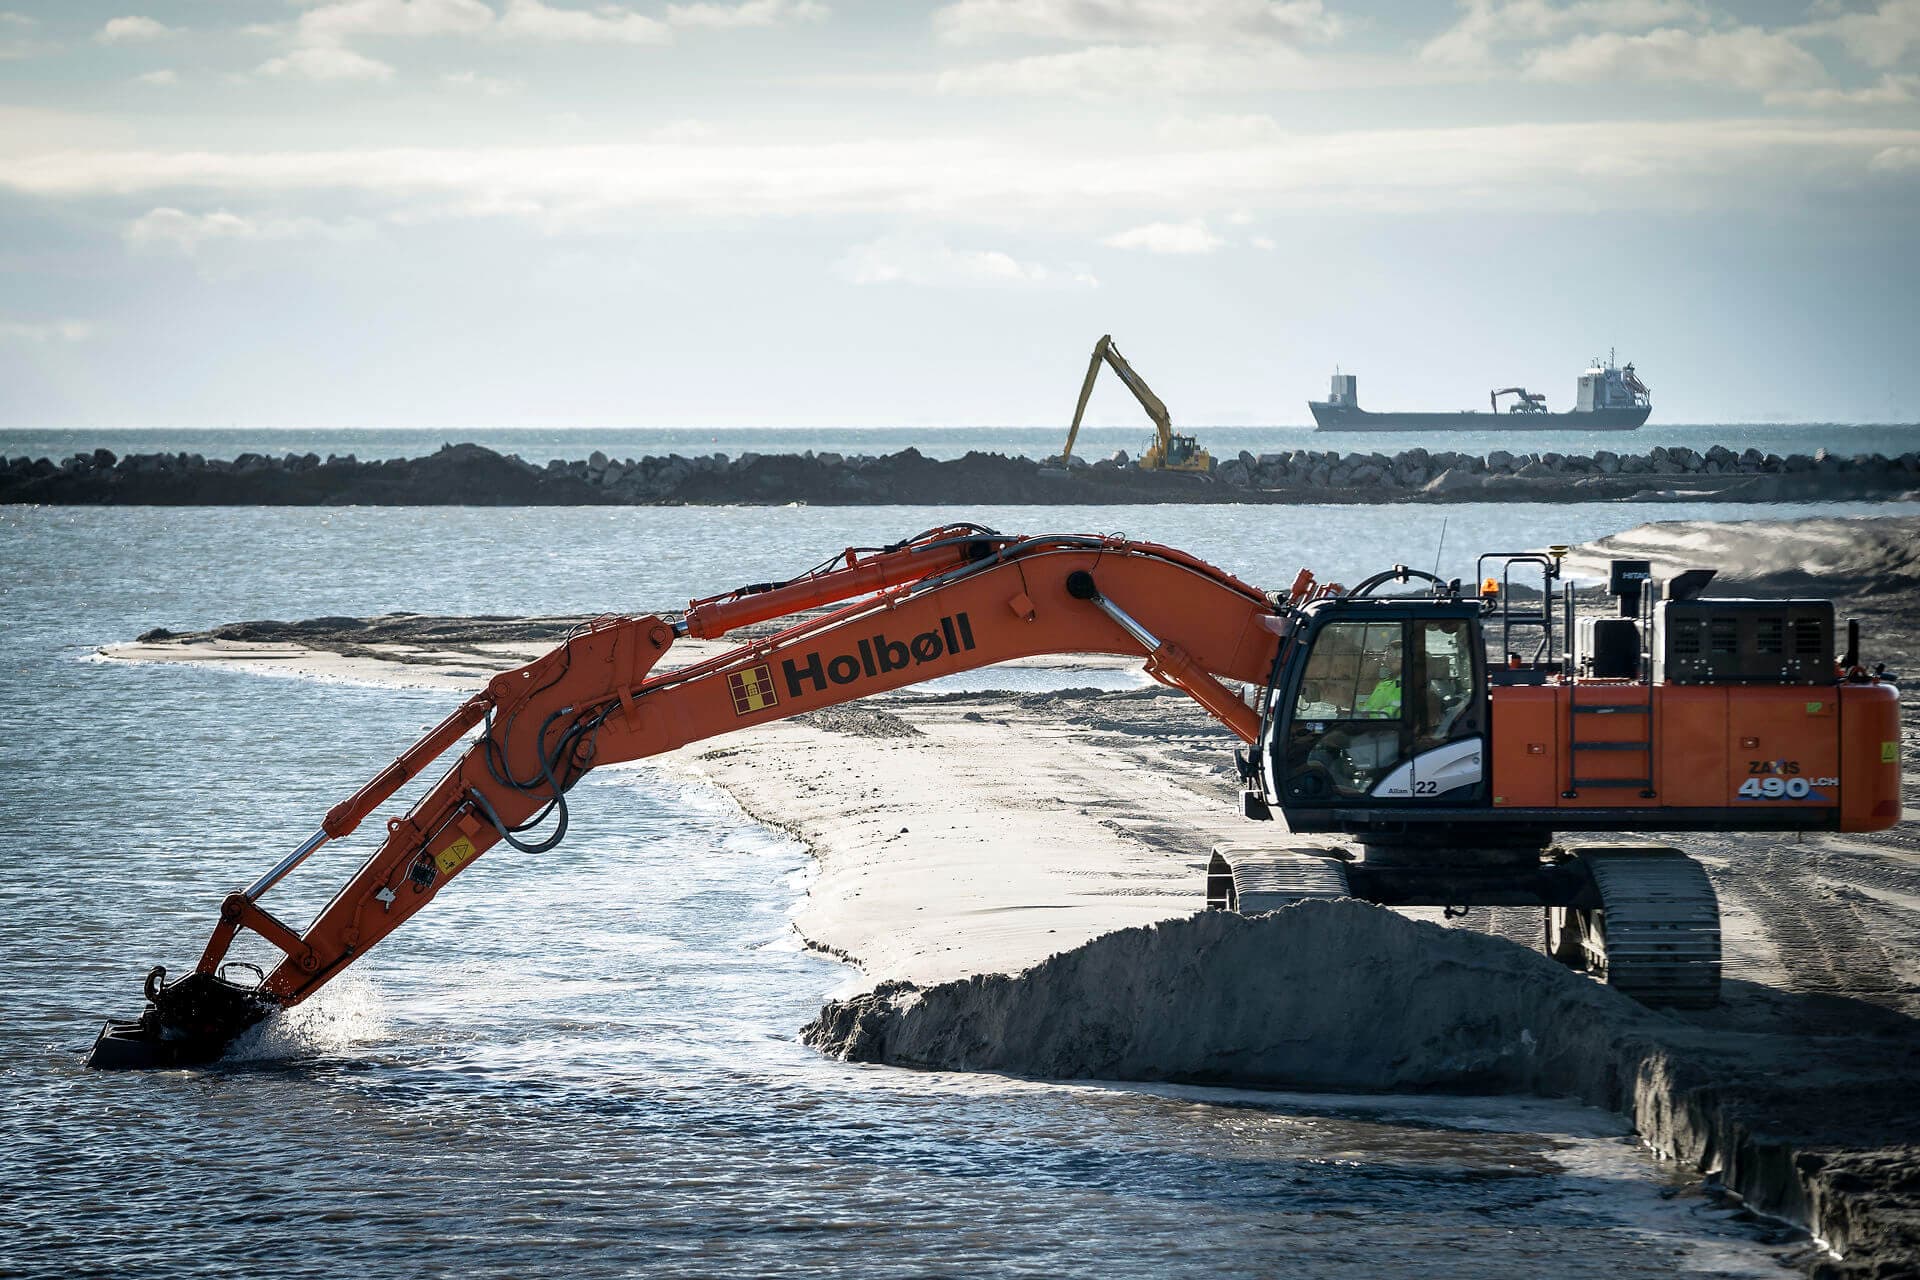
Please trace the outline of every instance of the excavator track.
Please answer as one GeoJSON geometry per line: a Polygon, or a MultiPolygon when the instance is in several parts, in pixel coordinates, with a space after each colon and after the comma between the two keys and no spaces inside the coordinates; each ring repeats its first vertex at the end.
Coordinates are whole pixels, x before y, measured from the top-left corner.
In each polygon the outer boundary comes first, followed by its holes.
{"type": "Polygon", "coordinates": [[[1210,909],[1222,909],[1250,915],[1277,910],[1304,899],[1330,899],[1351,897],[1344,862],[1322,849],[1275,849],[1260,846],[1224,843],[1213,846],[1208,872],[1207,904],[1210,909]]]}
{"type": "Polygon", "coordinates": [[[1603,979],[1611,987],[1653,1007],[1711,1008],[1719,999],[1722,954],[1718,899],[1703,866],[1678,849],[1654,846],[1584,847],[1570,851],[1587,867],[1603,904],[1598,909],[1550,908],[1547,914],[1547,950],[1562,962],[1603,979]]]}

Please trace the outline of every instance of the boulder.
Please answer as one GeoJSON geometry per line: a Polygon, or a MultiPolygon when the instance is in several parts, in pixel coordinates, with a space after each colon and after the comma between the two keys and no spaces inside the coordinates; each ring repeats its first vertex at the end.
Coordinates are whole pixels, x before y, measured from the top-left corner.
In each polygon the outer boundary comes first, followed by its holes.
{"type": "Polygon", "coordinates": [[[1457,497],[1461,495],[1483,491],[1487,483],[1485,476],[1475,474],[1463,467],[1455,467],[1442,472],[1424,485],[1423,492],[1432,497],[1457,497]]]}

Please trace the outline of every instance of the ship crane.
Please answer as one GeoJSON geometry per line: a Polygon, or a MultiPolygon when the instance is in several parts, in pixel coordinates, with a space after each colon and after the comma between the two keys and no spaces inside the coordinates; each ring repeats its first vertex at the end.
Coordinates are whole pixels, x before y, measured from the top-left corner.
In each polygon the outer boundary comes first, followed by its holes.
{"type": "MultiPolygon", "coordinates": [[[[227,895],[194,970],[170,982],[163,967],[148,972],[141,1018],[103,1027],[89,1061],[96,1067],[174,1067],[212,1061],[247,1027],[313,996],[503,844],[537,858],[567,833],[572,788],[588,771],[994,663],[1043,654],[1108,654],[1138,659],[1152,678],[1191,697],[1245,744],[1236,754],[1245,817],[1286,819],[1279,836],[1214,846],[1206,903],[1253,914],[1309,897],[1353,897],[1385,905],[1530,906],[1542,910],[1547,949],[1558,959],[1648,1003],[1698,1007],[1718,999],[1721,948],[1717,901],[1703,866],[1677,849],[1642,844],[1555,846],[1554,832],[1875,831],[1901,818],[1900,699],[1895,685],[1865,670],[1855,623],[1837,657],[1830,601],[1704,599],[1705,569],[1671,579],[1655,609],[1648,562],[1614,561],[1615,616],[1575,619],[1571,594],[1554,607],[1562,549],[1482,556],[1478,593],[1399,564],[1346,590],[1303,570],[1286,590],[1265,592],[1179,549],[1099,534],[1016,536],[954,523],[879,548],[849,549],[790,581],[757,584],[693,601],[677,616],[600,617],[533,662],[498,675],[322,820],[318,829],[248,886],[227,895]],[[406,813],[375,823],[377,845],[304,929],[271,908],[269,895],[323,845],[342,840],[448,752],[454,759],[406,813]],[[676,667],[664,663],[680,638],[710,639],[779,620],[785,628],[676,667]],[[226,958],[243,930],[281,955],[267,972],[226,958]],[[1357,850],[1300,844],[1312,832],[1351,839],[1357,850]]],[[[461,949],[476,964],[488,943],[475,937],[461,949]]]]}

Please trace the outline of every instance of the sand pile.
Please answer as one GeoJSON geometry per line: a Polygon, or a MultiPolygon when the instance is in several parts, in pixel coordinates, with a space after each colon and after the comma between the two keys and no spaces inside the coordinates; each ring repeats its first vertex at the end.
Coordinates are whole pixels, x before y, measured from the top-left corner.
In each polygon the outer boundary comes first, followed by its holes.
{"type": "Polygon", "coordinates": [[[1504,939],[1413,920],[1362,902],[1306,901],[1264,917],[1212,912],[1106,935],[1019,974],[969,978],[924,989],[890,982],[859,998],[828,1005],[803,1034],[808,1043],[844,1059],[948,1070],[984,1070],[1051,1078],[1151,1079],[1319,1089],[1519,1091],[1613,1103],[1621,1093],[1620,1071],[1640,1055],[1618,1051],[1664,1021],[1640,1006],[1504,939]]]}

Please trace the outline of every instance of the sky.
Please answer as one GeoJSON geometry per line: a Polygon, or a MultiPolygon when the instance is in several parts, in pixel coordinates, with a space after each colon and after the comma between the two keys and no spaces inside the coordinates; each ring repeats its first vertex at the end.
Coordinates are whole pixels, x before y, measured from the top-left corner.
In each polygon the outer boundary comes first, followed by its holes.
{"type": "MultiPolygon", "coordinates": [[[[1490,387],[1524,384],[1567,409],[1577,375],[1596,354],[1635,362],[1662,421],[1920,421],[1920,0],[940,0],[621,0],[0,0],[0,426],[11,428],[1051,425],[1067,421],[1094,341],[1108,332],[1184,425],[1302,423],[1336,367],[1357,375],[1363,407],[1439,409],[1483,407],[1490,387]]],[[[1144,421],[1117,382],[1103,379],[1088,421],[1144,421]]]]}

